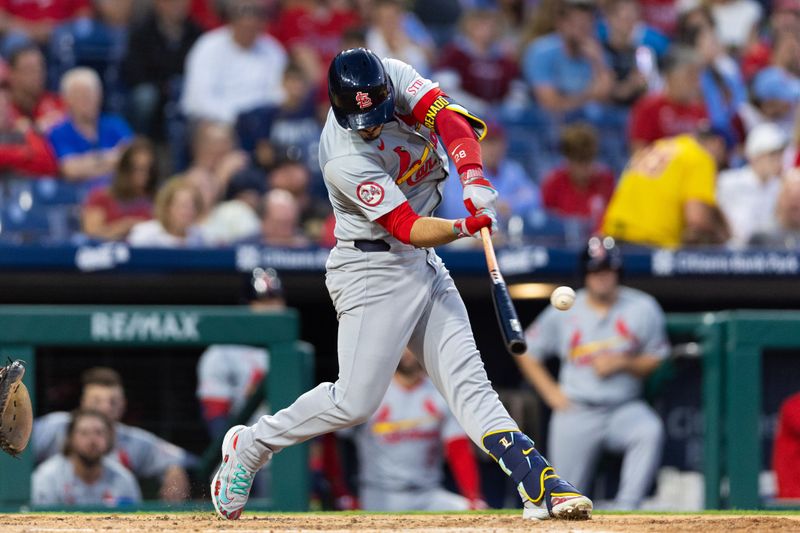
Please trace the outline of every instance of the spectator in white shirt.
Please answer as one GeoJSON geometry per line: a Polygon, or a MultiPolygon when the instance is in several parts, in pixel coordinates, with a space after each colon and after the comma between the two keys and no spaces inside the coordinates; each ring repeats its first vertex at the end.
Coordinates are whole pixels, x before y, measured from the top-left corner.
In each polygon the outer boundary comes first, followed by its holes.
{"type": "Polygon", "coordinates": [[[720,41],[727,49],[741,50],[753,36],[753,32],[760,22],[763,12],[762,4],[755,0],[712,0],[710,6],[716,29],[720,41]]]}
{"type": "Polygon", "coordinates": [[[732,232],[730,244],[737,247],[745,246],[755,234],[770,233],[777,225],[775,214],[777,201],[781,187],[782,154],[787,144],[787,138],[780,127],[772,123],[757,125],[747,136],[745,147],[745,155],[749,164],[742,168],[724,171],[719,175],[717,194],[718,202],[730,225],[732,232]]]}
{"type": "Polygon", "coordinates": [[[800,249],[800,169],[793,168],[786,171],[781,182],[781,188],[776,208],[777,228],[770,232],[757,234],[752,237],[750,244],[754,246],[794,250],[800,249]]]}
{"type": "Polygon", "coordinates": [[[274,38],[264,33],[266,18],[266,6],[264,0],[230,0],[226,12],[229,18],[228,24],[205,34],[197,40],[187,57],[185,78],[181,106],[182,110],[192,119],[204,119],[232,124],[239,113],[264,105],[277,105],[283,100],[282,77],[287,61],[287,55],[281,44],[274,38]]]}
{"type": "Polygon", "coordinates": [[[155,204],[155,219],[139,223],[133,226],[128,238],[129,245],[141,247],[151,247],[174,248],[203,245],[204,243],[200,229],[196,224],[203,207],[203,199],[198,189],[184,177],[175,177],[163,185],[156,195],[155,204]]]}
{"type": "Polygon", "coordinates": [[[236,173],[229,182],[225,196],[225,200],[214,207],[201,225],[204,240],[209,244],[222,246],[231,244],[257,236],[261,230],[261,221],[258,214],[266,191],[266,177],[262,169],[256,168],[249,168],[236,173]]]}

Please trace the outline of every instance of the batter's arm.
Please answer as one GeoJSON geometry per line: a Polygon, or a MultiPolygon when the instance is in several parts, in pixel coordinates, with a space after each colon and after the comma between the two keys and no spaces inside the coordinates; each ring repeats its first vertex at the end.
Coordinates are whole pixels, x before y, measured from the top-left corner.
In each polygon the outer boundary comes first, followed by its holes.
{"type": "Polygon", "coordinates": [[[553,378],[547,369],[542,365],[540,361],[529,354],[512,358],[517,364],[521,372],[525,378],[537,391],[545,402],[552,410],[560,410],[569,407],[569,400],[562,390],[560,386],[553,378]]]}
{"type": "Polygon", "coordinates": [[[480,238],[480,230],[485,227],[490,228],[495,221],[492,214],[479,210],[476,215],[456,220],[450,220],[433,217],[421,217],[412,210],[408,202],[404,202],[388,213],[376,219],[390,234],[402,242],[418,247],[434,247],[449,243],[459,238],[469,236],[480,238]]]}
{"type": "Polygon", "coordinates": [[[411,229],[410,238],[410,243],[417,247],[434,247],[446,244],[455,240],[459,237],[453,230],[454,221],[433,217],[421,217],[414,222],[411,229]]]}

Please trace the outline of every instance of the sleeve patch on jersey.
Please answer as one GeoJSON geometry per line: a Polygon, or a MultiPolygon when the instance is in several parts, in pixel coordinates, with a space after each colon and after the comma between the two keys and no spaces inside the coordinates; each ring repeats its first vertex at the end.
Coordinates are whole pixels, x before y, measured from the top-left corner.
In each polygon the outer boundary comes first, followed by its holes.
{"type": "Polygon", "coordinates": [[[379,205],[383,200],[385,195],[383,187],[374,182],[365,182],[358,185],[356,190],[356,194],[359,200],[366,205],[372,207],[379,205]]]}

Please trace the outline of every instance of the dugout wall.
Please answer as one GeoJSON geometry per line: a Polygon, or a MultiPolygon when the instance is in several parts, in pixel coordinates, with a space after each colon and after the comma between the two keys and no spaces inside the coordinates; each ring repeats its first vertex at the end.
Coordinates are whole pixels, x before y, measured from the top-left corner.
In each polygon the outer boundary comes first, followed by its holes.
{"type": "MultiPolygon", "coordinates": [[[[297,312],[291,309],[265,312],[253,312],[245,307],[202,306],[154,307],[132,306],[0,306],[0,357],[24,360],[28,363],[24,381],[31,392],[35,412],[36,346],[116,346],[130,348],[175,347],[202,347],[212,344],[242,344],[266,347],[270,353],[270,369],[266,381],[266,395],[273,412],[289,405],[310,387],[313,379],[313,351],[298,341],[299,323],[297,312]]],[[[286,511],[308,510],[309,479],[307,446],[303,444],[289,448],[276,455],[271,465],[273,480],[280,480],[280,490],[272,490],[271,509],[286,511]]],[[[0,508],[17,509],[29,505],[30,478],[33,467],[33,455],[30,446],[18,460],[0,453],[0,508]]]]}

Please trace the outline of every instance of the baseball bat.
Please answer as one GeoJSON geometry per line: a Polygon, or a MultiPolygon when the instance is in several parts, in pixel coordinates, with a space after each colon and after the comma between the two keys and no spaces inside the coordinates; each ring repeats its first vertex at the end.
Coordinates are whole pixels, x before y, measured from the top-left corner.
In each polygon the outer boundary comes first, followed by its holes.
{"type": "Polygon", "coordinates": [[[492,285],[492,297],[502,336],[507,349],[511,354],[520,355],[527,351],[527,347],[518,317],[506,285],[498,265],[489,229],[481,228],[481,233],[488,269],[492,285]]]}

